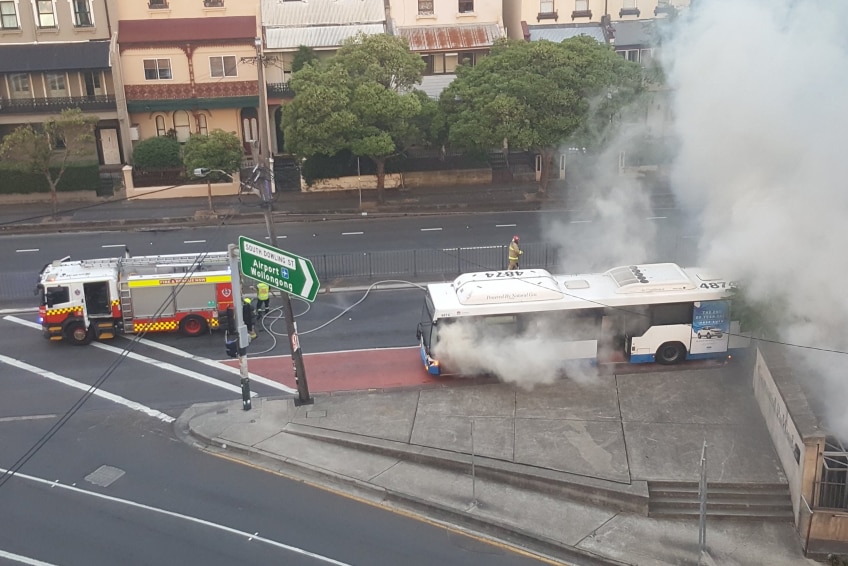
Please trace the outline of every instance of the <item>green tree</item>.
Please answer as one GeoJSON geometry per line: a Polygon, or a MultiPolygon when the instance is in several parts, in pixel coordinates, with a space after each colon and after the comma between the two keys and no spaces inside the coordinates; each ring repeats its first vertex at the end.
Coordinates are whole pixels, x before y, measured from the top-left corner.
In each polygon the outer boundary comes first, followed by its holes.
{"type": "Polygon", "coordinates": [[[558,147],[568,140],[580,140],[581,146],[592,147],[601,141],[613,116],[636,96],[642,87],[642,72],[639,66],[616,55],[612,49],[582,34],[559,43],[544,41],[527,42],[507,40],[496,43],[490,54],[473,67],[459,66],[457,77],[442,94],[440,101],[450,123],[449,140],[460,147],[482,150],[498,147],[506,140],[510,147],[527,149],[539,153],[543,159],[539,192],[545,193],[549,182],[552,158],[558,147]]]}
{"type": "Polygon", "coordinates": [[[354,154],[374,160],[377,168],[377,195],[380,202],[384,200],[385,164],[387,159],[398,154],[423,137],[420,125],[415,119],[421,111],[421,100],[413,88],[420,80],[425,65],[419,56],[410,51],[404,39],[384,34],[374,35],[359,34],[348,39],[335,56],[321,65],[305,67],[293,75],[292,82],[296,97],[283,111],[283,128],[288,151],[303,158],[318,154],[333,155],[347,148],[354,154]]]}
{"type": "Polygon", "coordinates": [[[175,168],[183,166],[181,154],[182,150],[180,143],[175,138],[168,136],[156,136],[141,141],[133,148],[133,164],[136,169],[143,170],[175,168]]]}
{"type": "Polygon", "coordinates": [[[313,65],[318,61],[318,56],[310,46],[300,45],[293,56],[292,63],[292,73],[299,71],[308,64],[313,65]]]}
{"type": "Polygon", "coordinates": [[[0,157],[5,159],[31,172],[43,174],[49,184],[53,217],[58,213],[57,187],[70,161],[96,158],[93,132],[99,118],[85,115],[79,108],[63,110],[58,117],[49,119],[39,129],[28,124],[20,126],[5,137],[0,145],[0,157]]]}
{"type": "Polygon", "coordinates": [[[183,152],[183,163],[188,172],[202,168],[211,170],[207,177],[208,199],[209,211],[213,210],[212,192],[211,185],[212,180],[230,176],[240,168],[243,155],[243,149],[240,139],[236,134],[219,129],[215,129],[207,135],[192,135],[186,143],[183,152]]]}

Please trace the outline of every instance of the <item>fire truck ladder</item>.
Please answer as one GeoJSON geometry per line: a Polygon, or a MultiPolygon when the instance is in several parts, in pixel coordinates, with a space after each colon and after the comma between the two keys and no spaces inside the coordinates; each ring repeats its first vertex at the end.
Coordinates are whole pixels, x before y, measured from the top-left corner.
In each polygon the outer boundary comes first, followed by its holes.
{"type": "Polygon", "coordinates": [[[120,301],[123,326],[123,331],[126,333],[134,333],[132,299],[129,287],[126,282],[120,282],[120,301]]]}
{"type": "Polygon", "coordinates": [[[229,258],[227,252],[213,252],[206,254],[176,254],[130,257],[121,259],[121,265],[124,270],[138,269],[140,273],[154,274],[163,273],[174,273],[187,272],[190,268],[196,271],[207,271],[211,269],[224,270],[229,264],[229,258]]]}

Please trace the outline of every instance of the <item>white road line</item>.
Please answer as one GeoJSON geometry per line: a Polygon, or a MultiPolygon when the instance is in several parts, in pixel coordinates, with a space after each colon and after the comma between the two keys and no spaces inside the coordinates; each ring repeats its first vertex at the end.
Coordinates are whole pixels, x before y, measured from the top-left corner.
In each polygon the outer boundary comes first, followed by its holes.
{"type": "MultiPolygon", "coordinates": [[[[351,566],[346,563],[296,547],[289,545],[251,533],[188,515],[148,505],[127,499],[120,498],[60,483],[54,480],[49,480],[18,472],[13,477],[47,486],[53,489],[62,489],[81,495],[95,498],[145,511],[163,515],[218,530],[254,541],[262,543],[300,555],[309,557],[324,563],[339,566],[351,566]]],[[[8,473],[6,469],[0,468],[0,473],[8,473]]]]}
{"type": "Polygon", "coordinates": [[[441,231],[442,229],[441,227],[438,227],[434,228],[421,228],[420,231],[441,231]]]}
{"type": "Polygon", "coordinates": [[[645,219],[647,220],[652,220],[667,219],[667,217],[663,216],[657,216],[653,217],[649,217],[645,219]]]}
{"type": "Polygon", "coordinates": [[[365,233],[361,231],[358,232],[344,232],[340,235],[362,235],[365,233]]]}
{"type": "MultiPolygon", "coordinates": [[[[210,366],[229,373],[240,376],[240,370],[212,359],[194,355],[188,352],[147,339],[146,338],[137,339],[139,343],[171,354],[186,359],[210,366]]],[[[291,394],[297,393],[297,390],[280,383],[249,372],[250,379],[254,382],[278,389],[291,394]]]]}
{"type": "MultiPolygon", "coordinates": [[[[288,237],[285,235],[279,235],[278,234],[277,239],[285,239],[288,237]]],[[[265,236],[264,239],[266,240],[270,240],[270,236],[265,236]]]]}
{"type": "Polygon", "coordinates": [[[515,227],[518,225],[514,224],[496,224],[497,229],[498,228],[507,227],[515,227]]]}
{"type": "Polygon", "coordinates": [[[122,248],[127,246],[124,244],[107,244],[105,245],[101,245],[102,248],[116,248],[120,247],[122,248]]]}
{"type": "Polygon", "coordinates": [[[53,419],[59,416],[55,414],[46,414],[44,415],[33,415],[13,417],[4,417],[0,418],[0,422],[12,422],[23,421],[36,420],[53,419]]]}
{"type": "MultiPolygon", "coordinates": [[[[156,367],[218,387],[222,388],[235,393],[241,394],[241,387],[223,382],[205,375],[142,355],[133,352],[125,356],[131,359],[152,365],[156,367]]],[[[40,330],[41,326],[36,323],[18,318],[14,316],[7,316],[3,319],[40,330]]],[[[91,346],[120,355],[124,353],[123,349],[97,342],[92,342],[91,346]]],[[[252,397],[257,395],[253,392],[252,397]]]]}
{"type": "Polygon", "coordinates": [[[195,244],[206,243],[206,240],[204,239],[200,239],[202,240],[187,240],[182,243],[186,244],[195,244]]]}
{"type": "Polygon", "coordinates": [[[18,249],[17,248],[16,253],[23,253],[38,252],[39,250],[39,248],[31,248],[27,249],[18,249]]]}
{"type": "Polygon", "coordinates": [[[56,565],[27,557],[15,554],[0,550],[0,558],[6,559],[31,566],[56,566],[56,565]]]}
{"type": "MultiPolygon", "coordinates": [[[[88,384],[82,383],[46,370],[0,354],[0,362],[10,365],[41,376],[79,390],[88,391],[92,388],[88,384]]],[[[93,391],[93,396],[97,396],[124,406],[133,410],[141,412],[168,423],[175,422],[174,418],[166,414],[120,396],[98,389],[93,391]]]]}
{"type": "Polygon", "coordinates": [[[590,223],[593,221],[589,220],[573,220],[569,223],[590,223]]]}

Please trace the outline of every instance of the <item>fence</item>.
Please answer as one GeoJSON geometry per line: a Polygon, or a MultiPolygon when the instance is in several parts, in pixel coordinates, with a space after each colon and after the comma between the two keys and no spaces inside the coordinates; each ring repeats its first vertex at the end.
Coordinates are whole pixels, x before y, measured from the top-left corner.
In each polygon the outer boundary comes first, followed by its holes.
{"type": "Polygon", "coordinates": [[[822,461],[821,478],[817,486],[816,508],[848,509],[848,452],[842,444],[835,438],[830,437],[826,439],[825,450],[822,455],[822,461]]]}

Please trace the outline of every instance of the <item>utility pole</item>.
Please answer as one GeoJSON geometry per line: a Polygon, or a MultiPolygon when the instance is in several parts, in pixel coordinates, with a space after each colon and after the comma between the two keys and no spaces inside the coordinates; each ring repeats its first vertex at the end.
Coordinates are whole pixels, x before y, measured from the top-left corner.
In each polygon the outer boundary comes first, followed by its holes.
{"type": "MultiPolygon", "coordinates": [[[[273,219],[273,207],[272,188],[274,188],[273,158],[271,156],[270,132],[267,102],[267,87],[265,83],[264,58],[262,51],[262,39],[256,37],[255,41],[259,88],[259,129],[260,145],[259,149],[260,165],[264,172],[262,196],[264,203],[264,213],[266,225],[271,246],[277,248],[277,237],[273,219]]],[[[292,363],[298,394],[295,400],[295,406],[315,403],[309,393],[302,353],[293,313],[290,294],[281,290],[284,314],[292,352],[292,363]]]]}
{"type": "Polygon", "coordinates": [[[246,353],[249,340],[247,328],[244,322],[242,308],[242,294],[240,276],[239,260],[236,245],[228,244],[228,254],[232,284],[233,310],[236,319],[237,341],[237,351],[239,363],[241,388],[242,389],[243,411],[251,410],[252,406],[251,398],[249,374],[246,353]]]}

